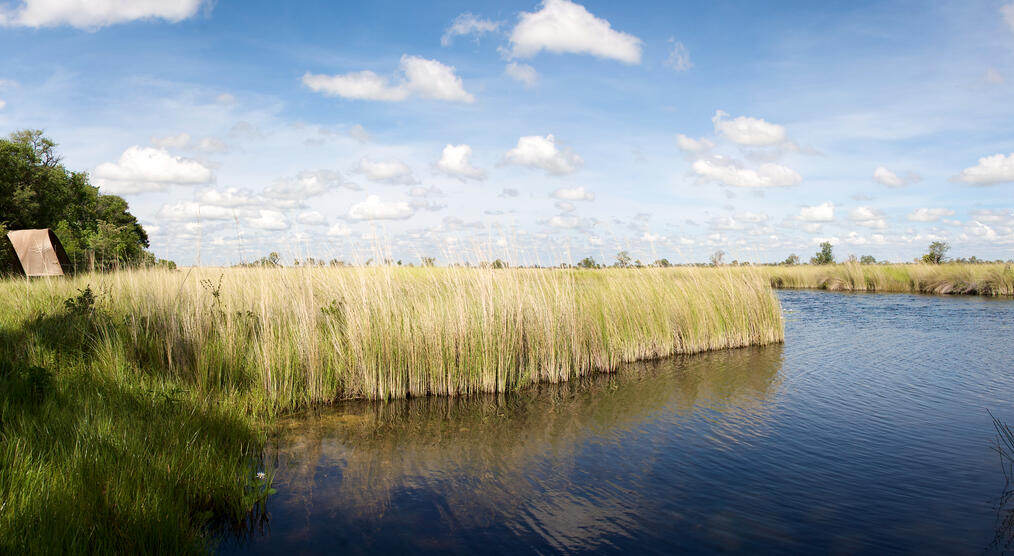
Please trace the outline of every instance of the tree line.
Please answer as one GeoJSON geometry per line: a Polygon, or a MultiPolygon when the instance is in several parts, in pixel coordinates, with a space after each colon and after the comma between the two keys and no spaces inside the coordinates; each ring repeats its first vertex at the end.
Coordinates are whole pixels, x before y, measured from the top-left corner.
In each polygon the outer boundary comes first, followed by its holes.
{"type": "MultiPolygon", "coordinates": [[[[9,230],[51,228],[65,249],[75,270],[101,270],[129,266],[161,264],[175,267],[171,262],[158,260],[148,251],[149,241],[147,233],[129,209],[128,203],[121,196],[104,194],[90,184],[87,172],[67,170],[56,150],[57,144],[40,130],[19,130],[0,140],[0,239],[5,238],[9,230]]],[[[0,268],[8,268],[13,252],[0,250],[0,268]]]]}

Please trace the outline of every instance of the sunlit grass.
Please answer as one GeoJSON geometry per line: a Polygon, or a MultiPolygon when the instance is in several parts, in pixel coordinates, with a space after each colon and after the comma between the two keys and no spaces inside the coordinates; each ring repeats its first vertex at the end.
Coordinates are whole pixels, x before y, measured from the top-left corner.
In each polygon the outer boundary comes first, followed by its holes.
{"type": "Polygon", "coordinates": [[[778,300],[760,274],[722,269],[504,270],[381,267],[377,268],[269,268],[124,271],[59,279],[0,281],[0,552],[204,552],[218,527],[237,527],[267,492],[270,477],[257,479],[264,426],[279,413],[351,398],[377,399],[515,391],[538,382],[563,382],[597,371],[614,371],[624,362],[783,340],[778,300]]]}
{"type": "Polygon", "coordinates": [[[1009,295],[1014,295],[1014,268],[1008,264],[910,264],[864,265],[855,263],[832,265],[809,265],[758,267],[775,288],[800,288],[823,289],[834,291],[925,293],[932,294],[1009,295]]]}

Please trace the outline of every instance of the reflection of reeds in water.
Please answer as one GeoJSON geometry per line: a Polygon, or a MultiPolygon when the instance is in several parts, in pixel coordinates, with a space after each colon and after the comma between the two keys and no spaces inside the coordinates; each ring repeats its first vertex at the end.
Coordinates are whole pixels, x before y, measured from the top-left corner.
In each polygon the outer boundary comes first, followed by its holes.
{"type": "Polygon", "coordinates": [[[1007,550],[1014,546],[1014,429],[1009,425],[1001,421],[990,413],[997,435],[996,449],[1000,456],[1005,478],[1005,483],[1003,491],[997,503],[997,517],[996,532],[992,547],[1007,550]]]}
{"type": "MultiPolygon", "coordinates": [[[[526,520],[537,523],[546,538],[568,549],[590,541],[588,535],[627,534],[638,527],[636,512],[650,511],[659,501],[640,497],[644,490],[611,485],[584,485],[593,491],[575,494],[570,479],[583,471],[577,459],[582,445],[618,441],[656,420],[688,421],[702,409],[709,418],[725,418],[729,424],[711,423],[705,425],[728,442],[754,434],[763,420],[765,400],[775,391],[781,360],[780,345],[710,353],[626,366],[616,373],[555,385],[543,385],[515,395],[495,395],[466,398],[425,398],[386,402],[350,402],[324,413],[283,421],[268,449],[279,465],[276,483],[280,493],[269,504],[302,515],[341,515],[366,520],[384,515],[392,503],[392,493],[416,487],[443,494],[448,519],[462,527],[484,527],[496,522],[516,525],[526,520]],[[319,479],[326,472],[334,481],[319,479]]],[[[652,461],[620,461],[608,463],[618,475],[635,484],[652,471],[652,461]]]]}

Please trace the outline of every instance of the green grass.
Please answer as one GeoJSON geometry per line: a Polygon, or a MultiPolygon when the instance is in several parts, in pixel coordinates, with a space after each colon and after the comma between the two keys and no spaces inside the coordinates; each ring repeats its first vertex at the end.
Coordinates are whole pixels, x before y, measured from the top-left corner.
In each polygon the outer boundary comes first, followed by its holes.
{"type": "Polygon", "coordinates": [[[215,534],[257,518],[258,504],[269,491],[270,477],[257,479],[266,428],[279,414],[350,398],[378,399],[516,391],[538,382],[563,382],[597,371],[613,371],[626,362],[708,350],[783,341],[779,302],[760,274],[719,269],[657,269],[589,271],[444,269],[314,269],[136,270],[63,279],[0,281],[0,553],[198,553],[213,550],[215,534]]]}
{"type": "Polygon", "coordinates": [[[775,288],[803,288],[839,291],[910,293],[1006,296],[1014,295],[1014,268],[1009,264],[960,264],[956,263],[928,264],[861,265],[856,263],[847,264],[758,267],[775,288]]]}

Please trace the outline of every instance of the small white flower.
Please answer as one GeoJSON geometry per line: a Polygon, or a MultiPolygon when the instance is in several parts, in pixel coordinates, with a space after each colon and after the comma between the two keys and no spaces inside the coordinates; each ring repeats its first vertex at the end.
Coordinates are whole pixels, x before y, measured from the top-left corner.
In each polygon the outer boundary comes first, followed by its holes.
{"type": "Polygon", "coordinates": [[[259,472],[256,474],[256,478],[260,480],[264,480],[266,478],[266,474],[263,472],[259,472]]]}

